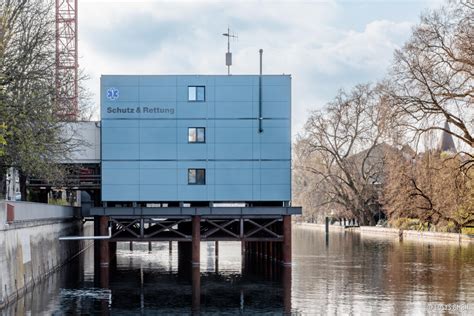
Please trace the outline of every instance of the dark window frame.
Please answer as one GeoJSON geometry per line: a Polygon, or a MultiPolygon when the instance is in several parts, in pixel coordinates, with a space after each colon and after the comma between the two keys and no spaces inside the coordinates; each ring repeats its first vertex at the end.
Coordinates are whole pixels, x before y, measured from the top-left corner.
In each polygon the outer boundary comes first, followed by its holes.
{"type": "Polygon", "coordinates": [[[206,169],[204,168],[188,168],[188,185],[206,185],[206,169]],[[198,183],[198,173],[199,171],[203,171],[203,181],[202,183],[198,183]],[[190,173],[193,169],[195,172],[195,182],[190,182],[190,173]]]}
{"type": "Polygon", "coordinates": [[[206,100],[206,86],[202,85],[191,85],[189,86],[188,87],[188,102],[205,102],[206,100]],[[197,88],[203,88],[203,98],[202,100],[198,100],[197,96],[198,96],[197,88]],[[189,89],[191,88],[195,88],[195,100],[190,100],[190,94],[189,89]]]}
{"type": "Polygon", "coordinates": [[[191,144],[201,144],[206,143],[206,128],[204,127],[188,127],[188,143],[191,144]],[[191,129],[195,129],[196,135],[196,141],[190,141],[189,138],[189,133],[191,129]],[[203,141],[199,141],[198,133],[198,129],[203,129],[204,135],[204,139],[203,141]]]}

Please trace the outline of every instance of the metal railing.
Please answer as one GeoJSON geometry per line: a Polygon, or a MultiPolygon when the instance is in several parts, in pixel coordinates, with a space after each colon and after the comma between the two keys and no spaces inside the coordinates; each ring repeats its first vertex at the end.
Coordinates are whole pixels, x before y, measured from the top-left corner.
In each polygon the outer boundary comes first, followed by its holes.
{"type": "Polygon", "coordinates": [[[47,204],[30,202],[12,201],[0,201],[0,219],[1,225],[10,224],[16,222],[20,222],[55,219],[65,219],[74,218],[78,213],[76,208],[69,206],[62,206],[47,204]]]}
{"type": "Polygon", "coordinates": [[[64,179],[60,181],[50,182],[43,179],[33,178],[29,180],[28,187],[45,187],[47,186],[77,188],[100,188],[101,182],[101,175],[95,174],[90,175],[69,175],[64,179]]]}

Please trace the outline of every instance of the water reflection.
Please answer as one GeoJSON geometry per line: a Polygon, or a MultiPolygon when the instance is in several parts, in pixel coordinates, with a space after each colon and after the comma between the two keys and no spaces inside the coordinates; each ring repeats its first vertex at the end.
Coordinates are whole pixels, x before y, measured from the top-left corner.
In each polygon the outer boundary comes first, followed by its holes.
{"type": "Polygon", "coordinates": [[[404,314],[428,313],[429,303],[458,304],[474,303],[474,246],[449,245],[412,242],[401,242],[379,238],[363,238],[357,233],[330,233],[328,246],[324,245],[323,234],[309,229],[297,229],[294,237],[298,245],[295,249],[295,256],[293,306],[308,313],[341,314],[354,313],[361,314],[373,313],[404,314]]]}
{"type": "Polygon", "coordinates": [[[238,313],[253,314],[258,313],[281,314],[297,313],[308,314],[401,314],[428,313],[428,303],[465,304],[474,302],[474,246],[427,244],[361,237],[358,233],[330,233],[328,240],[323,232],[296,227],[293,237],[293,268],[286,269],[270,261],[263,261],[251,256],[242,261],[240,243],[220,242],[216,258],[216,243],[203,243],[201,247],[201,267],[199,271],[178,255],[178,243],[153,243],[153,250],[149,252],[148,243],[134,244],[133,252],[129,250],[129,244],[118,244],[117,261],[111,265],[108,278],[94,272],[93,246],[79,259],[38,286],[15,304],[3,310],[3,314],[72,314],[120,315],[143,314],[234,314],[238,313]]]}

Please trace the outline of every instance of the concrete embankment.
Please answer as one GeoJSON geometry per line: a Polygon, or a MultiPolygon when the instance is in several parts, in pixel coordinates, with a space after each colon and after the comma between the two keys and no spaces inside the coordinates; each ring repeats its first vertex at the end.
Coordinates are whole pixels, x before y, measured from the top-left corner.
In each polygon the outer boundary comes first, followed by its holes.
{"type": "MultiPolygon", "coordinates": [[[[325,224],[310,223],[300,222],[299,222],[295,224],[299,227],[311,229],[320,230],[324,231],[325,229],[325,224]]],[[[359,227],[346,227],[338,225],[329,225],[329,232],[336,232],[353,231],[357,231],[359,227]]]]}
{"type": "Polygon", "coordinates": [[[453,233],[426,232],[419,231],[406,230],[402,232],[404,240],[410,240],[425,241],[425,240],[445,242],[468,243],[474,243],[474,236],[470,235],[453,233]]]}
{"type": "Polygon", "coordinates": [[[361,226],[360,231],[361,235],[372,235],[385,236],[394,238],[398,238],[401,240],[423,242],[443,242],[465,244],[474,243],[474,236],[466,235],[467,234],[452,233],[430,232],[426,231],[404,230],[393,228],[374,227],[368,226],[361,226]]]}
{"type": "Polygon", "coordinates": [[[393,240],[398,242],[399,241],[403,240],[403,230],[398,229],[394,228],[389,228],[370,226],[361,226],[359,230],[360,233],[362,237],[376,238],[380,238],[393,240]]]}
{"type": "Polygon", "coordinates": [[[23,202],[10,202],[0,201],[0,308],[22,295],[30,288],[56,270],[83,249],[85,243],[80,241],[68,242],[59,242],[58,237],[62,236],[83,234],[83,222],[74,217],[74,211],[72,207],[23,202]]]}
{"type": "MultiPolygon", "coordinates": [[[[369,226],[363,226],[349,229],[336,225],[329,225],[329,231],[336,232],[346,231],[350,230],[355,232],[359,232],[361,236],[374,237],[393,239],[422,242],[444,242],[466,244],[474,243],[474,236],[470,235],[454,233],[448,233],[432,232],[408,230],[403,230],[395,228],[389,228],[369,226]]],[[[321,230],[325,230],[325,224],[303,223],[297,223],[299,227],[321,230]]]]}

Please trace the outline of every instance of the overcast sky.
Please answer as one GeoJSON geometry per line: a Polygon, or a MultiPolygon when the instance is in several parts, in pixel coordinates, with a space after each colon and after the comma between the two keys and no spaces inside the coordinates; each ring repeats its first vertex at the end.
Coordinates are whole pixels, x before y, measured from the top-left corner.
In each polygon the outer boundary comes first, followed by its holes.
{"type": "Polygon", "coordinates": [[[221,35],[229,26],[239,37],[230,43],[233,54],[232,74],[247,74],[258,73],[258,48],[264,49],[264,74],[292,74],[293,136],[300,131],[310,111],[324,106],[342,88],[350,89],[354,84],[362,82],[374,82],[385,74],[395,48],[399,47],[408,39],[412,25],[418,22],[419,15],[426,9],[439,6],[441,1],[384,1],[380,0],[364,1],[156,1],[79,0],[79,65],[90,77],[86,85],[93,95],[93,101],[98,119],[99,93],[99,81],[101,74],[226,74],[224,54],[227,48],[226,38],[221,35]]]}

